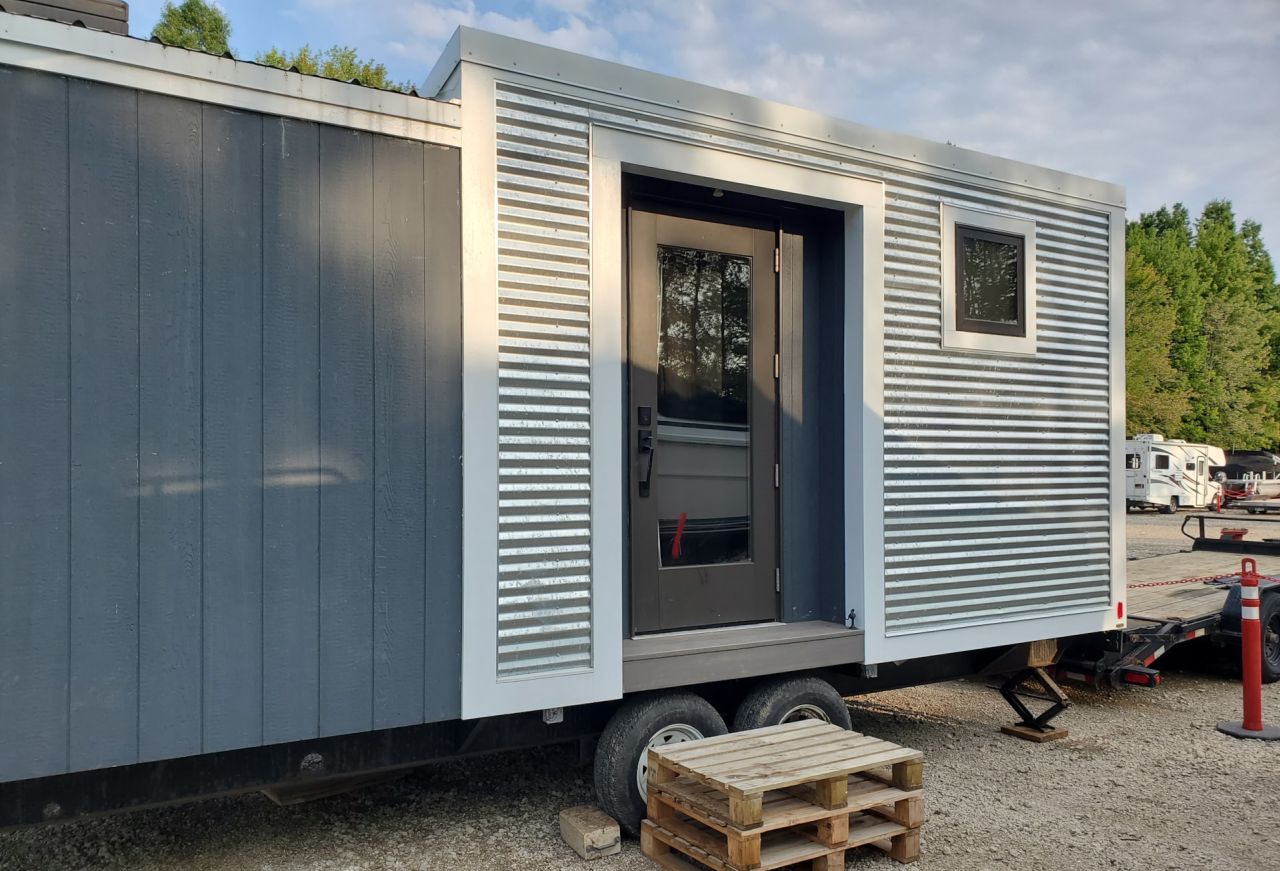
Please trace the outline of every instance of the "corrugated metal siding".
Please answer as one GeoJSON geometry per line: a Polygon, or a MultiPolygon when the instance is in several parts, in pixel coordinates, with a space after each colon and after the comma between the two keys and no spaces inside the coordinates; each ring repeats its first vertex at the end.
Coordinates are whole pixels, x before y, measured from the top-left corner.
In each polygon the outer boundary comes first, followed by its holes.
{"type": "MultiPolygon", "coordinates": [[[[1107,211],[993,191],[980,186],[939,178],[926,167],[917,172],[887,166],[833,143],[829,147],[786,145],[695,121],[593,103],[587,115],[592,121],[664,138],[883,180],[886,185],[884,387],[885,427],[885,631],[893,635],[1097,610],[1109,604],[1109,244],[1107,211]],[[941,344],[940,206],[942,202],[1030,219],[1037,223],[1038,350],[1034,360],[942,350],[941,344]]],[[[549,116],[523,98],[549,132],[571,122],[581,132],[582,113],[559,102],[549,116]]]]}
{"type": "Polygon", "coordinates": [[[920,178],[893,180],[887,191],[885,273],[885,630],[891,635],[1095,610],[1109,605],[1109,430],[1108,215],[920,178]],[[1037,352],[1034,359],[955,353],[941,349],[940,206],[941,201],[1035,220],[1037,228],[1037,352]]]}
{"type": "Polygon", "coordinates": [[[499,86],[496,94],[499,372],[499,480],[498,675],[547,674],[591,665],[590,442],[589,127],[584,106],[506,86],[499,86]]]}

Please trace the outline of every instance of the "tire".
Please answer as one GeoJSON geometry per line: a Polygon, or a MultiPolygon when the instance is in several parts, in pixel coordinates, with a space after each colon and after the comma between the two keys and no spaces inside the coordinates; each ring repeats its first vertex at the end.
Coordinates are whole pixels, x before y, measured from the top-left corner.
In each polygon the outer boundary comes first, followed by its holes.
{"type": "Polygon", "coordinates": [[[1158,510],[1160,514],[1167,515],[1174,514],[1178,509],[1178,501],[1177,497],[1171,497],[1170,501],[1168,505],[1161,505],[1158,510]]]}
{"type": "Polygon", "coordinates": [[[641,822],[646,813],[646,801],[639,782],[639,773],[651,742],[668,743],[726,734],[728,730],[723,719],[716,709],[701,697],[689,692],[668,692],[627,700],[612,716],[600,737],[595,753],[594,778],[597,801],[604,811],[618,821],[621,828],[632,836],[638,836],[641,822]]]}
{"type": "Polygon", "coordinates": [[[1262,633],[1262,683],[1274,683],[1280,680],[1280,592],[1272,592],[1263,596],[1260,609],[1260,618],[1262,633]]]}
{"type": "Polygon", "coordinates": [[[810,718],[824,720],[845,729],[852,729],[849,711],[839,693],[828,682],[813,676],[794,676],[766,680],[757,685],[741,702],[733,721],[733,731],[765,727],[796,719],[810,718]]]}

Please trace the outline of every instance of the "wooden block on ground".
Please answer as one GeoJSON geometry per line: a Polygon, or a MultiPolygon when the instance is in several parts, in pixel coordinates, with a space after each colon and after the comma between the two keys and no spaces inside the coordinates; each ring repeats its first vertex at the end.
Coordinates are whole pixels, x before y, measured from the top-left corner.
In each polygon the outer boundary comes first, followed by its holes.
{"type": "Polygon", "coordinates": [[[1019,724],[1000,726],[1001,732],[1021,739],[1037,743],[1042,743],[1067,737],[1068,733],[1066,728],[1056,727],[1046,732],[1019,724]]]}
{"type": "Polygon", "coordinates": [[[621,849],[620,830],[616,821],[595,807],[579,806],[562,810],[559,816],[561,836],[570,847],[584,859],[595,859],[619,853],[621,849]]]}

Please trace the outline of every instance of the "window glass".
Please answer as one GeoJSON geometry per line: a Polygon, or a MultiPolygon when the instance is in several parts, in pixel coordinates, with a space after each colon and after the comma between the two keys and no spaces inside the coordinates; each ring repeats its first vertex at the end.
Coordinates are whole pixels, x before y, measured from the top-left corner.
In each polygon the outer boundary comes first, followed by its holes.
{"type": "Polygon", "coordinates": [[[956,225],[957,288],[956,313],[957,329],[966,331],[1025,336],[1025,321],[1023,293],[1023,242],[1022,237],[956,225]]]}
{"type": "Polygon", "coordinates": [[[1138,470],[1142,468],[1141,458],[1141,454],[1135,453],[1130,453],[1126,455],[1126,464],[1128,469],[1134,470],[1138,470]]]}
{"type": "Polygon", "coordinates": [[[1153,467],[1156,469],[1162,469],[1166,470],[1170,468],[1169,456],[1165,454],[1155,454],[1153,462],[1153,467]]]}
{"type": "Polygon", "coordinates": [[[1194,472],[1196,469],[1196,465],[1195,461],[1185,463],[1185,470],[1189,472],[1194,472]]]}
{"type": "Polygon", "coordinates": [[[751,313],[751,259],[712,251],[662,245],[658,247],[659,289],[657,468],[661,484],[657,491],[661,568],[741,562],[751,558],[750,473],[751,441],[750,413],[751,313]]]}

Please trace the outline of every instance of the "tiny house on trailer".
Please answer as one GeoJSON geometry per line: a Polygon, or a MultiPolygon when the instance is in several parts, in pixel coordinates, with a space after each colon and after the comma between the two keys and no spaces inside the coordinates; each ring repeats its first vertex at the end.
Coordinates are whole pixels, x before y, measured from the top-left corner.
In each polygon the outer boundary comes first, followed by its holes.
{"type": "Polygon", "coordinates": [[[473,30],[458,30],[427,82],[428,98],[380,91],[32,19],[0,14],[0,358],[0,826],[418,764],[426,760],[599,735],[595,774],[602,803],[630,826],[639,818],[645,746],[805,715],[848,722],[838,694],[1032,664],[1031,644],[1123,626],[1123,191],[1114,186],[473,30]]]}
{"type": "Polygon", "coordinates": [[[1125,442],[1126,504],[1130,509],[1155,508],[1162,513],[1174,513],[1180,508],[1203,508],[1220,506],[1223,494],[1223,484],[1214,477],[1226,464],[1225,452],[1219,447],[1166,438],[1157,434],[1139,434],[1125,442]]]}

